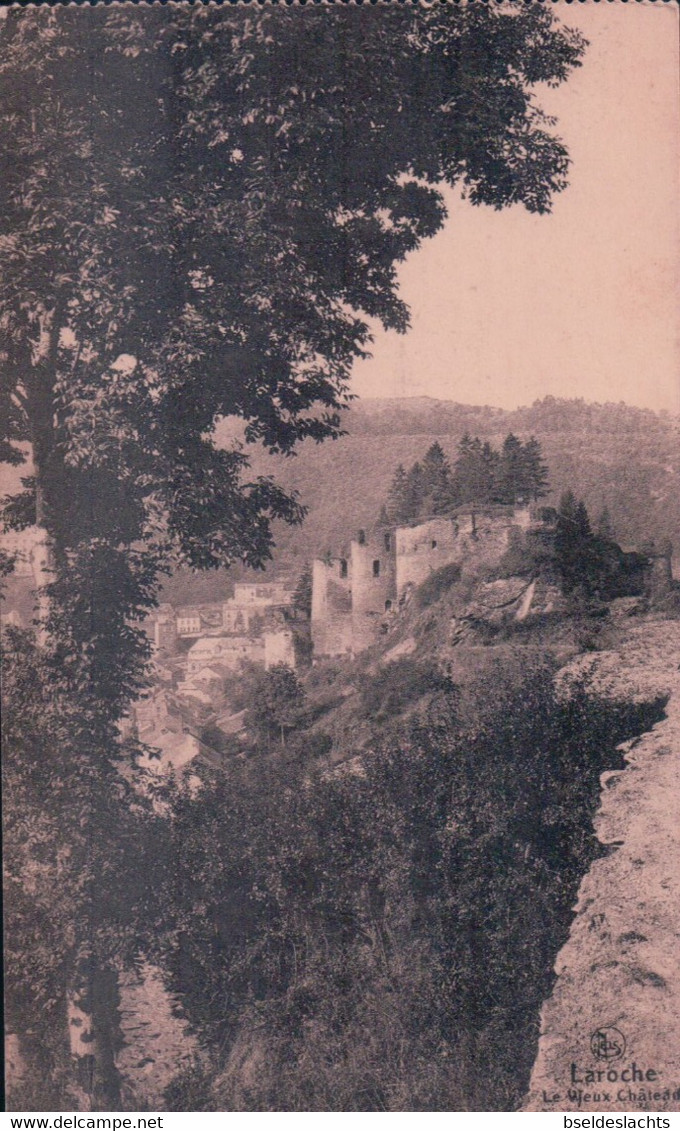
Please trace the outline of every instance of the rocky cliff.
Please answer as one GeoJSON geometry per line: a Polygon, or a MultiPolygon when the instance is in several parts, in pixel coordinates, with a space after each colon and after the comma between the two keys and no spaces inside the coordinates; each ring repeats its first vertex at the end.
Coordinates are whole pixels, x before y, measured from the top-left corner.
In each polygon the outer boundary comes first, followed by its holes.
{"type": "Polygon", "coordinates": [[[665,718],[648,732],[624,747],[625,769],[603,773],[601,805],[595,821],[596,834],[606,851],[582,880],[570,935],[556,959],[556,986],[542,1010],[538,1052],[524,1109],[528,1111],[677,1111],[680,1107],[680,631],[679,622],[646,620],[631,627],[617,650],[578,659],[577,666],[589,670],[592,683],[613,695],[649,699],[659,695],[669,696],[665,718]]]}

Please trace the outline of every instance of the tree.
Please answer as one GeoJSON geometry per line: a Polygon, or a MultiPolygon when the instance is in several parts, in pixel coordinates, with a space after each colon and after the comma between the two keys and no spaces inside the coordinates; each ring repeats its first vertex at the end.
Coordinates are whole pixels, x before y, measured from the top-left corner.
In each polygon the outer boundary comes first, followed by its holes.
{"type": "Polygon", "coordinates": [[[442,514],[451,506],[452,498],[452,490],[451,467],[439,442],[435,441],[425,454],[422,464],[422,473],[425,496],[425,508],[429,514],[442,514]]]}
{"type": "Polygon", "coordinates": [[[554,549],[557,567],[561,576],[563,592],[569,593],[580,587],[588,594],[591,590],[593,558],[593,537],[586,506],[583,501],[577,501],[572,491],[568,490],[561,497],[557,518],[554,549]]]}
{"type": "MultiPolygon", "coordinates": [[[[0,150],[5,198],[0,233],[4,255],[0,300],[6,456],[19,461],[21,441],[31,442],[36,482],[28,491],[38,524],[48,532],[56,578],[83,595],[86,577],[106,572],[119,554],[118,621],[102,625],[91,653],[98,672],[123,664],[131,642],[127,625],[154,599],[147,575],[157,576],[174,554],[195,568],[215,567],[239,557],[259,565],[270,551],[269,518],[300,519],[300,505],[266,478],[249,483],[243,451],[215,449],[212,432],[219,416],[237,415],[245,421],[247,438],[286,453],[304,436],[319,440],[337,435],[352,362],[364,353],[370,334],[358,311],[404,331],[408,312],[396,293],[395,264],[444,222],[439,182],[462,183],[472,202],[500,207],[517,202],[542,213],[566,183],[567,153],[550,133],[530,90],[537,81],[560,82],[578,62],[584,45],[577,34],[558,25],[550,12],[531,6],[519,13],[471,8],[455,13],[406,8],[309,10],[301,20],[282,10],[168,9],[43,9],[10,11],[2,24],[0,150]],[[89,71],[84,85],[82,62],[86,42],[89,71]]],[[[69,624],[73,648],[91,644],[86,624],[69,624]]],[[[96,603],[82,600],[87,623],[96,603]]]]}
{"type": "Polygon", "coordinates": [[[514,504],[525,494],[525,455],[522,443],[513,433],[509,433],[504,440],[500,457],[499,480],[499,501],[506,504],[514,504]]]}
{"type": "Polygon", "coordinates": [[[154,810],[151,796],[137,789],[130,763],[146,750],[131,740],[121,743],[93,698],[82,695],[78,700],[28,632],[6,630],[3,652],[2,772],[3,776],[4,882],[6,938],[4,976],[7,1029],[17,1034],[28,1071],[28,1093],[12,1098],[19,1109],[60,1109],[89,1100],[104,1108],[120,1108],[119,1076],[114,1062],[116,1017],[116,971],[153,947],[159,911],[158,897],[164,872],[164,822],[154,810]]]}
{"type": "Polygon", "coordinates": [[[295,654],[298,665],[307,666],[312,664],[313,646],[311,635],[311,623],[313,592],[313,575],[311,566],[308,562],[299,578],[293,595],[292,608],[294,617],[293,634],[295,654]]]}
{"type": "Polygon", "coordinates": [[[581,542],[587,542],[592,539],[593,535],[587,508],[583,500],[579,500],[575,509],[574,523],[577,537],[581,542]]]}
{"type": "MultiPolygon", "coordinates": [[[[369,345],[368,317],[403,332],[409,316],[396,291],[396,265],[444,222],[440,183],[460,184],[473,204],[523,205],[540,214],[567,182],[568,156],[533,98],[534,83],[563,81],[579,61],[584,41],[535,4],[517,12],[476,6],[455,10],[347,6],[292,12],[274,7],[43,7],[9,9],[0,24],[0,167],[4,189],[0,231],[0,456],[19,465],[30,445],[33,470],[4,512],[10,527],[33,521],[47,560],[37,579],[47,594],[41,664],[59,683],[63,733],[68,737],[80,718],[96,719],[103,736],[87,750],[74,741],[69,773],[83,773],[103,808],[117,781],[117,721],[144,683],[148,646],[139,624],[156,601],[160,579],[177,563],[212,569],[238,559],[261,566],[272,550],[271,520],[300,521],[301,504],[268,477],[251,478],[242,446],[217,447],[214,427],[225,416],[241,420],[247,440],[286,454],[301,440],[337,437],[352,364],[369,345]]],[[[116,935],[105,901],[98,903],[97,935],[116,935]]]]}
{"type": "Polygon", "coordinates": [[[524,446],[523,463],[523,486],[529,497],[536,501],[547,494],[549,485],[548,468],[543,459],[542,452],[539,442],[532,436],[524,446]]]}
{"type": "Polygon", "coordinates": [[[312,569],[309,562],[305,567],[299,578],[293,595],[292,604],[293,610],[297,616],[307,620],[311,617],[312,605],[312,569]]]}
{"type": "Polygon", "coordinates": [[[483,502],[497,502],[500,488],[501,469],[501,460],[500,455],[489,442],[485,441],[482,446],[481,453],[481,474],[483,502]]]}
{"type": "Polygon", "coordinates": [[[304,691],[295,673],[288,665],[281,663],[273,666],[267,671],[263,671],[256,676],[252,690],[251,704],[247,713],[247,725],[257,736],[269,739],[276,735],[280,735],[281,745],[285,747],[285,731],[297,725],[305,700],[304,691]]]}
{"type": "Polygon", "coordinates": [[[528,502],[531,498],[535,501],[547,493],[548,481],[548,469],[543,460],[540,444],[533,436],[524,444],[512,432],[505,437],[501,453],[497,458],[494,492],[495,501],[508,505],[513,505],[519,501],[528,502]]]}
{"type": "Polygon", "coordinates": [[[422,514],[427,494],[427,488],[423,466],[419,461],[415,461],[407,473],[406,478],[406,507],[407,521],[415,520],[422,514]]]}
{"type": "Polygon", "coordinates": [[[597,535],[604,540],[612,541],[614,538],[614,531],[610,513],[606,505],[599,515],[596,526],[597,535]]]}
{"type": "Polygon", "coordinates": [[[390,524],[398,524],[410,521],[414,516],[412,512],[412,501],[410,497],[407,474],[403,464],[398,464],[388,491],[386,506],[386,515],[390,524]]]}
{"type": "Polygon", "coordinates": [[[478,437],[473,438],[466,432],[458,444],[458,453],[454,468],[454,490],[456,498],[462,503],[473,504],[480,504],[488,502],[493,488],[492,474],[494,469],[488,453],[485,454],[482,443],[478,437]]]}

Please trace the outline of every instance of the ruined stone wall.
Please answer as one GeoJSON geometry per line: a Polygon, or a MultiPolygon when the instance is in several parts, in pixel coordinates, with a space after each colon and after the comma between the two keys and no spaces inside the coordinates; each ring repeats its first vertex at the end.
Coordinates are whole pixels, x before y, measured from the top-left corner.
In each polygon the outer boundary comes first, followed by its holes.
{"type": "Polygon", "coordinates": [[[474,519],[474,531],[460,536],[460,560],[463,566],[473,570],[479,567],[493,567],[498,563],[507,550],[518,527],[514,525],[512,514],[491,515],[477,514],[474,519]]]}
{"type": "Polygon", "coordinates": [[[311,631],[315,657],[340,655],[352,652],[352,615],[351,560],[339,558],[329,562],[317,560],[313,563],[311,631]]]}
{"type": "Polygon", "coordinates": [[[396,604],[396,556],[394,532],[383,529],[351,542],[352,605],[352,646],[355,653],[371,645],[380,633],[381,624],[387,612],[396,604]]]}
{"type": "Polygon", "coordinates": [[[284,630],[264,632],[264,656],[265,666],[267,670],[278,664],[284,664],[294,669],[296,665],[294,644],[292,631],[284,630]]]}
{"type": "Polygon", "coordinates": [[[396,532],[396,583],[398,598],[402,597],[407,587],[420,585],[434,571],[455,562],[473,569],[478,565],[489,567],[497,564],[514,538],[522,537],[530,524],[529,509],[525,508],[514,512],[509,508],[495,510],[490,508],[488,513],[472,512],[450,517],[434,518],[414,526],[398,528],[396,532]]]}
{"type": "Polygon", "coordinates": [[[492,507],[451,516],[438,516],[414,525],[363,533],[351,543],[349,555],[328,561],[316,560],[313,565],[312,606],[311,626],[315,657],[358,653],[375,642],[407,588],[421,585],[433,571],[454,563],[474,572],[477,566],[490,567],[497,565],[514,539],[524,537],[535,520],[529,508],[492,507]]]}
{"type": "Polygon", "coordinates": [[[432,519],[416,526],[401,527],[396,530],[396,586],[398,600],[402,596],[409,585],[416,587],[426,580],[431,572],[459,560],[461,555],[461,545],[459,537],[459,525],[454,519],[441,517],[432,519]]]}

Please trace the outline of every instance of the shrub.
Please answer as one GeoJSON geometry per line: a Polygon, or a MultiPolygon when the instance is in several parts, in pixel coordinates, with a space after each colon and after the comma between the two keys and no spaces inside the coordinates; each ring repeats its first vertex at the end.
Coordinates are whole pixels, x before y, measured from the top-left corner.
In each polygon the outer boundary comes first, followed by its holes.
{"type": "Polygon", "coordinates": [[[167,1110],[177,1112],[198,1112],[211,1110],[211,1100],[213,1081],[213,1075],[207,1066],[195,1057],[191,1063],[173,1078],[164,1091],[164,1098],[167,1105],[167,1110]]]}
{"type": "Polygon", "coordinates": [[[540,547],[529,544],[525,541],[519,540],[510,545],[501,558],[492,575],[493,579],[503,579],[518,576],[532,576],[545,570],[550,560],[540,547]]]}
{"type": "MultiPolygon", "coordinates": [[[[622,765],[616,745],[660,718],[661,702],[638,706],[592,700],[577,683],[566,697],[556,695],[551,666],[526,666],[505,666],[494,679],[480,678],[459,714],[455,697],[443,694],[419,717],[364,756],[361,773],[314,773],[309,765],[260,766],[250,775],[234,764],[209,791],[178,796],[174,809],[174,859],[170,904],[178,919],[167,960],[189,1021],[224,1057],[225,1068],[211,1097],[212,1110],[361,1111],[513,1110],[526,1089],[538,1033],[538,1012],[553,983],[555,955],[568,933],[578,883],[600,848],[591,831],[603,767],[622,765]]],[[[363,693],[382,708],[431,688],[432,671],[410,659],[385,667],[363,693]]],[[[175,1101],[201,1100],[190,1080],[175,1101]]]]}
{"type": "Polygon", "coordinates": [[[362,707],[367,716],[377,719],[396,715],[423,696],[450,689],[450,682],[434,661],[419,661],[409,657],[402,657],[380,668],[374,676],[368,677],[361,691],[362,707]]]}
{"type": "Polygon", "coordinates": [[[436,570],[417,588],[415,596],[419,609],[424,609],[436,602],[461,578],[461,568],[455,562],[436,570]]]}
{"type": "Polygon", "coordinates": [[[302,733],[293,740],[294,749],[299,750],[300,754],[307,758],[315,759],[324,757],[328,755],[332,749],[333,743],[332,737],[327,733],[318,731],[302,733]]]}

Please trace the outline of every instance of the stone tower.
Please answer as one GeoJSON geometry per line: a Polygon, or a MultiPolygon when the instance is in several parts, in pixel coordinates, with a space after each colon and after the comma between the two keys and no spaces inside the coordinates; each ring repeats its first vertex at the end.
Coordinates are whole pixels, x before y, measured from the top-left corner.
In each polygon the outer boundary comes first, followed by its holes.
{"type": "Polygon", "coordinates": [[[396,558],[395,535],[394,530],[380,529],[369,534],[360,531],[358,537],[351,544],[352,643],[354,652],[358,652],[371,645],[379,634],[381,621],[396,604],[396,558]]]}
{"type": "Polygon", "coordinates": [[[352,603],[351,560],[345,556],[329,560],[318,559],[313,562],[312,591],[311,631],[315,657],[343,655],[352,652],[352,603]]]}

